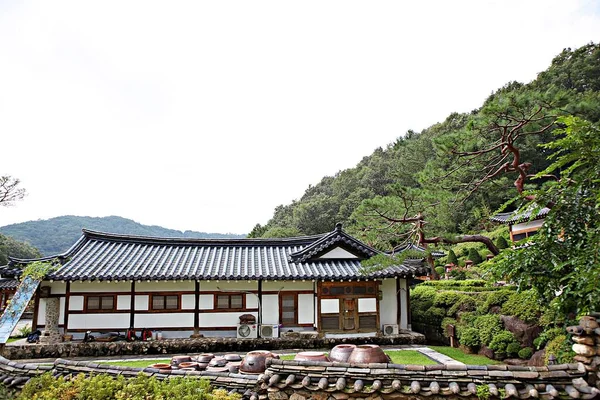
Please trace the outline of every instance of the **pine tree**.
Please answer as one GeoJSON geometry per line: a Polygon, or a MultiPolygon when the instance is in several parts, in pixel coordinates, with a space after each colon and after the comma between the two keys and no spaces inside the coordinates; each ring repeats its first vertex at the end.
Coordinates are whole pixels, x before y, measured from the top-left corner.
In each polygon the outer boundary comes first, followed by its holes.
{"type": "Polygon", "coordinates": [[[483,260],[481,256],[478,251],[474,248],[469,249],[469,253],[468,257],[475,265],[480,264],[483,260]]]}
{"type": "Polygon", "coordinates": [[[449,252],[447,258],[447,264],[451,264],[458,265],[458,260],[456,255],[453,250],[449,250],[449,252]]]}

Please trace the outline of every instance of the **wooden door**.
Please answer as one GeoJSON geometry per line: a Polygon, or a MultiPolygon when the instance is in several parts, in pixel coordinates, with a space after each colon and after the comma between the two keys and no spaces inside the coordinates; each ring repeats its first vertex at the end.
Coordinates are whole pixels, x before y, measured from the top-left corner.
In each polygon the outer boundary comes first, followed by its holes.
{"type": "Polygon", "coordinates": [[[356,330],[356,316],[357,306],[356,308],[357,299],[351,298],[343,298],[342,301],[343,307],[342,305],[343,330],[347,331],[351,331],[356,330]]]}

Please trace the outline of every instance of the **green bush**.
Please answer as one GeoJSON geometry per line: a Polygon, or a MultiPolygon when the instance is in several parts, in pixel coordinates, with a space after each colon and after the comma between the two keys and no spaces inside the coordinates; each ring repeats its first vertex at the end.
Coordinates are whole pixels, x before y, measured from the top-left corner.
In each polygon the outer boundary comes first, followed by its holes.
{"type": "Polygon", "coordinates": [[[519,358],[524,359],[526,360],[531,358],[533,354],[533,349],[530,347],[526,347],[519,350],[518,355],[519,358]]]}
{"type": "Polygon", "coordinates": [[[445,338],[446,337],[450,337],[450,336],[447,329],[449,325],[453,325],[456,327],[458,324],[457,319],[447,317],[443,319],[441,323],[441,327],[443,330],[445,338]]]}
{"type": "Polygon", "coordinates": [[[488,314],[477,317],[474,321],[473,326],[479,331],[480,340],[483,345],[489,345],[494,337],[502,331],[502,324],[499,316],[495,314],[488,314]]]}
{"type": "Polygon", "coordinates": [[[89,377],[80,374],[68,381],[61,377],[55,378],[49,372],[38,377],[32,378],[24,387],[17,399],[22,400],[34,399],[39,400],[71,399],[86,400],[106,400],[115,399],[126,400],[149,399],[165,399],[170,398],[180,400],[237,400],[242,397],[238,395],[230,395],[224,390],[212,390],[208,381],[196,379],[178,377],[161,381],[154,378],[141,374],[134,378],[126,379],[122,376],[114,378],[110,375],[102,374],[89,377]]]}
{"type": "Polygon", "coordinates": [[[433,304],[434,306],[448,308],[455,304],[460,299],[463,294],[455,291],[439,291],[436,295],[433,304]]]}
{"type": "Polygon", "coordinates": [[[506,352],[512,356],[514,356],[518,355],[518,354],[521,349],[521,347],[519,343],[517,342],[511,342],[513,343],[509,343],[506,348],[506,352]]]}
{"type": "Polygon", "coordinates": [[[442,266],[435,267],[435,270],[438,275],[443,276],[445,273],[445,268],[443,266],[442,266]]]}
{"type": "Polygon", "coordinates": [[[548,360],[550,355],[554,355],[558,363],[569,363],[573,362],[573,358],[575,354],[571,349],[571,344],[567,336],[568,335],[560,335],[549,341],[545,349],[545,364],[548,364],[548,360]]]}
{"type": "Polygon", "coordinates": [[[410,292],[411,299],[410,305],[411,309],[411,313],[415,322],[425,322],[425,314],[427,310],[431,307],[436,296],[436,292],[435,288],[418,285],[415,289],[410,292]]]}
{"type": "Polygon", "coordinates": [[[550,328],[545,330],[541,333],[539,337],[534,340],[534,344],[538,350],[544,347],[545,344],[551,341],[557,337],[562,335],[566,335],[566,329],[559,327],[550,328]]]}
{"type": "Polygon", "coordinates": [[[465,325],[468,326],[474,326],[475,320],[480,316],[474,312],[465,312],[460,314],[460,323],[465,325]]]}
{"type": "Polygon", "coordinates": [[[423,313],[422,322],[432,325],[438,325],[446,316],[446,310],[438,307],[432,306],[423,313]]]}
{"type": "Polygon", "coordinates": [[[496,352],[507,352],[507,347],[512,343],[517,343],[518,344],[514,336],[511,332],[505,330],[498,333],[494,336],[489,344],[490,349],[496,352]]]}
{"type": "Polygon", "coordinates": [[[452,249],[450,250],[449,250],[447,258],[447,264],[451,264],[458,265],[458,260],[456,255],[455,253],[452,249]]]}
{"type": "Polygon", "coordinates": [[[483,263],[483,259],[477,250],[478,249],[472,248],[471,248],[468,253],[468,258],[476,265],[481,263],[482,261],[483,263]]]}
{"type": "Polygon", "coordinates": [[[501,250],[509,247],[508,243],[504,237],[503,236],[499,236],[495,243],[497,248],[501,250]]]}
{"type": "Polygon", "coordinates": [[[461,311],[463,312],[474,311],[477,307],[477,302],[474,295],[462,294],[459,298],[454,304],[448,311],[448,315],[454,315],[461,311]]]}
{"type": "Polygon", "coordinates": [[[491,307],[498,306],[502,306],[514,292],[506,289],[494,291],[488,293],[486,298],[481,308],[483,313],[487,313],[491,307]]]}
{"type": "Polygon", "coordinates": [[[488,283],[484,280],[478,279],[470,279],[472,280],[456,281],[427,281],[422,283],[417,287],[435,287],[439,289],[457,289],[461,287],[484,287],[488,283]]]}
{"type": "Polygon", "coordinates": [[[475,347],[480,346],[481,343],[479,337],[479,332],[474,328],[464,328],[459,331],[459,344],[470,347],[475,347]]]}
{"type": "Polygon", "coordinates": [[[507,315],[511,315],[516,317],[527,323],[532,323],[537,321],[542,312],[539,298],[537,294],[534,290],[528,290],[526,291],[513,293],[504,304],[502,308],[502,312],[507,315]]]}

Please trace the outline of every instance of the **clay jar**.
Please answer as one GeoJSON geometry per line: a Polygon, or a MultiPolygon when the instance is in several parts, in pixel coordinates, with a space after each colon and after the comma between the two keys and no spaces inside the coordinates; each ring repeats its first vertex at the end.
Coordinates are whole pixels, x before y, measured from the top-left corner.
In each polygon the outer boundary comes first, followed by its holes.
{"type": "Polygon", "coordinates": [[[187,362],[191,362],[191,357],[189,356],[173,356],[171,360],[171,365],[174,366],[178,366],[182,363],[187,362]]]}
{"type": "Polygon", "coordinates": [[[308,352],[301,352],[297,353],[294,359],[298,361],[321,361],[328,362],[329,358],[322,352],[310,351],[306,351],[308,352]]]}
{"type": "Polygon", "coordinates": [[[158,363],[150,365],[151,368],[162,369],[170,370],[171,369],[171,365],[170,364],[162,363],[158,363]]]}
{"type": "Polygon", "coordinates": [[[280,357],[268,351],[260,350],[248,352],[242,361],[239,368],[240,372],[254,374],[258,374],[264,372],[266,368],[266,358],[278,358],[280,357]]]}
{"type": "Polygon", "coordinates": [[[221,357],[215,357],[209,362],[208,366],[211,367],[224,367],[227,363],[228,362],[225,358],[221,357]]]}
{"type": "Polygon", "coordinates": [[[329,354],[330,361],[335,362],[347,362],[351,354],[356,347],[356,345],[352,344],[341,344],[334,347],[329,354]]]}
{"type": "Polygon", "coordinates": [[[194,362],[182,362],[177,366],[181,369],[188,370],[197,370],[198,368],[198,363],[194,362]]]}
{"type": "Polygon", "coordinates": [[[388,363],[389,361],[388,357],[378,345],[360,345],[355,348],[350,355],[347,362],[355,364],[382,363],[388,363]]]}
{"type": "Polygon", "coordinates": [[[200,354],[196,357],[196,361],[200,363],[208,363],[214,358],[214,354],[206,353],[202,354],[200,354]]]}

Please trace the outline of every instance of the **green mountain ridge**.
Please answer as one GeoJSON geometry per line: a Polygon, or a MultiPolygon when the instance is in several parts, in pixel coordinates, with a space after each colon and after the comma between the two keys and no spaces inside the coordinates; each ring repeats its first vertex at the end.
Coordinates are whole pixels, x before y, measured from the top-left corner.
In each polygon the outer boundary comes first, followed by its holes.
{"type": "Polygon", "coordinates": [[[42,220],[24,222],[0,227],[0,233],[16,240],[28,243],[35,247],[45,256],[63,253],[73,245],[81,235],[83,229],[114,233],[146,236],[196,238],[211,238],[215,239],[224,238],[242,238],[247,236],[245,235],[228,233],[224,234],[193,231],[191,230],[181,231],[154,225],[144,225],[129,219],[117,216],[99,217],[76,216],[68,215],[42,220]]]}

